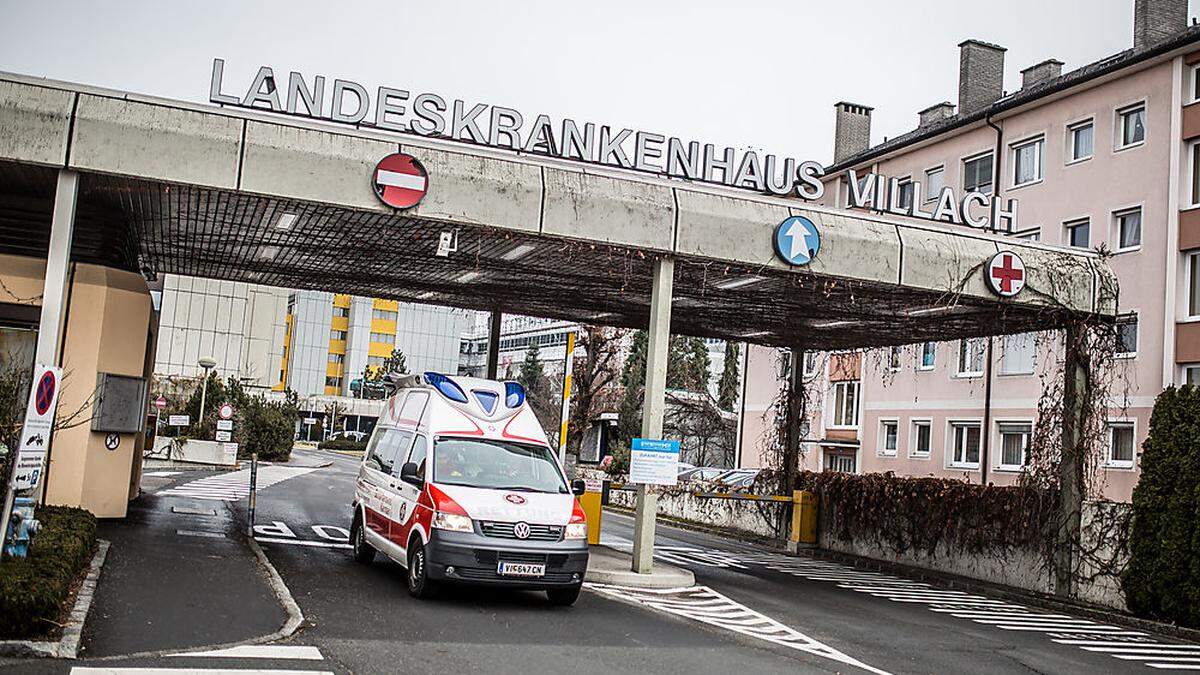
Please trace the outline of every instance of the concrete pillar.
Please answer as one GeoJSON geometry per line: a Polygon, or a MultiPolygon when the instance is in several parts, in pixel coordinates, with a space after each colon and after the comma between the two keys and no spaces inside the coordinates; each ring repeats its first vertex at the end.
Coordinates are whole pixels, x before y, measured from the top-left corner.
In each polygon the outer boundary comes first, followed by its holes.
{"type": "Polygon", "coordinates": [[[68,282],[68,274],[75,221],[79,176],[75,171],[59,170],[52,219],[36,352],[36,362],[45,365],[58,365],[58,347],[61,343],[68,282]]]}
{"type": "Polygon", "coordinates": [[[1065,353],[1064,368],[1063,413],[1061,432],[1061,457],[1059,469],[1060,486],[1054,556],[1055,582],[1054,590],[1056,595],[1070,598],[1073,594],[1073,582],[1080,535],[1084,477],[1084,454],[1087,450],[1082,436],[1090,385],[1086,364],[1088,343],[1082,327],[1071,323],[1064,332],[1065,353]]]}
{"type": "Polygon", "coordinates": [[[498,309],[491,311],[489,322],[489,330],[488,347],[486,365],[486,379],[494,380],[498,379],[498,357],[502,318],[502,312],[498,309]]]}
{"type": "MultiPolygon", "coordinates": [[[[642,437],[649,439],[661,438],[663,428],[673,281],[673,259],[664,258],[655,262],[652,284],[644,390],[642,437]]],[[[632,570],[639,573],[650,573],[652,569],[657,503],[657,495],[649,491],[646,485],[638,484],[637,492],[632,570]]]]}
{"type": "MultiPolygon", "coordinates": [[[[802,349],[792,347],[789,364],[786,415],[785,424],[786,434],[780,468],[783,476],[780,494],[789,495],[796,489],[794,482],[794,472],[798,468],[802,425],[804,420],[803,389],[803,364],[805,355],[802,349]]],[[[781,508],[778,529],[782,541],[787,539],[788,533],[789,514],[781,508]]]]}

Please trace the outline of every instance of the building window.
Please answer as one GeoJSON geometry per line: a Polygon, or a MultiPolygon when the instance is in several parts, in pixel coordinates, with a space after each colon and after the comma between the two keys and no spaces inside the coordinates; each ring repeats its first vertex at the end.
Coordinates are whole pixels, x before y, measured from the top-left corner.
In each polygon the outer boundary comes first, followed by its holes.
{"type": "Polygon", "coordinates": [[[932,370],[935,364],[936,350],[936,342],[926,342],[921,345],[918,370],[932,370]]]}
{"type": "Polygon", "coordinates": [[[1041,241],[1041,232],[1040,228],[1035,228],[1014,234],[1012,235],[1017,238],[1028,241],[1041,241]]]}
{"type": "Polygon", "coordinates": [[[998,428],[1000,436],[1000,459],[999,468],[1009,470],[1020,470],[1028,464],[1028,450],[1032,429],[1032,424],[1027,422],[1017,423],[1002,422],[998,424],[998,428]]]}
{"type": "Polygon", "coordinates": [[[963,185],[964,191],[969,192],[977,191],[986,194],[991,194],[992,186],[993,158],[992,153],[963,160],[963,185]]]}
{"type": "Polygon", "coordinates": [[[803,370],[803,376],[807,378],[813,376],[817,373],[818,365],[818,353],[810,350],[804,353],[803,370]]]}
{"type": "Polygon", "coordinates": [[[1138,346],[1138,315],[1134,313],[1117,317],[1116,322],[1116,340],[1115,357],[1132,357],[1136,355],[1138,346]]]}
{"type": "Polygon", "coordinates": [[[347,332],[339,330],[331,330],[330,335],[330,340],[341,341],[345,341],[347,337],[347,332]]]}
{"type": "Polygon", "coordinates": [[[1117,150],[1141,144],[1145,141],[1146,110],[1144,102],[1117,111],[1117,150]]]}
{"type": "Polygon", "coordinates": [[[1193,141],[1190,146],[1190,173],[1189,206],[1200,206],[1200,141],[1193,141]]]}
{"type": "Polygon", "coordinates": [[[859,385],[858,381],[843,381],[834,383],[834,406],[832,427],[845,428],[852,428],[858,426],[858,407],[859,385]]]}
{"type": "Polygon", "coordinates": [[[372,316],[373,319],[388,321],[396,321],[397,317],[397,312],[395,311],[379,309],[373,309],[372,316]]]}
{"type": "Polygon", "coordinates": [[[1094,144],[1094,125],[1091,119],[1087,121],[1068,126],[1068,133],[1069,163],[1081,161],[1092,157],[1094,144]]]}
{"type": "Polygon", "coordinates": [[[1200,386],[1200,364],[1191,364],[1183,367],[1184,384],[1191,386],[1200,386]]]}
{"type": "Polygon", "coordinates": [[[325,381],[325,387],[339,388],[340,389],[342,381],[342,377],[327,377],[325,381]]]}
{"type": "Polygon", "coordinates": [[[889,347],[888,360],[888,370],[892,372],[899,372],[902,368],[902,348],[897,346],[889,347]]]}
{"type": "Polygon", "coordinates": [[[1133,468],[1135,461],[1135,428],[1133,422],[1126,421],[1108,422],[1108,443],[1106,463],[1109,467],[1120,468],[1133,468]]]}
{"type": "Polygon", "coordinates": [[[349,308],[345,307],[341,307],[335,306],[333,309],[333,317],[349,317],[349,308]]]}
{"type": "Polygon", "coordinates": [[[923,457],[927,457],[931,454],[932,431],[932,423],[928,420],[913,420],[913,441],[911,447],[910,456],[923,457]]]}
{"type": "Polygon", "coordinates": [[[395,334],[387,333],[382,333],[372,332],[370,335],[370,341],[372,342],[386,344],[395,344],[395,334]]]}
{"type": "Polygon", "coordinates": [[[924,201],[934,201],[938,199],[942,190],[945,186],[945,174],[944,167],[940,166],[926,171],[926,182],[927,186],[924,201]]]}
{"type": "Polygon", "coordinates": [[[899,179],[896,185],[898,190],[898,205],[903,209],[908,209],[913,205],[914,187],[912,180],[909,178],[899,179]]]}
{"type": "Polygon", "coordinates": [[[1025,375],[1034,373],[1034,362],[1035,342],[1033,333],[1022,333],[1024,334],[1004,335],[1002,341],[1002,352],[1001,373],[1005,375],[1025,375]]]}
{"type": "Polygon", "coordinates": [[[951,423],[953,435],[953,454],[950,463],[951,467],[975,469],[979,468],[980,446],[980,423],[951,423]]]}
{"type": "Polygon", "coordinates": [[[984,367],[986,344],[983,338],[960,339],[959,348],[957,373],[958,377],[973,377],[982,375],[984,367]]]}
{"type": "Polygon", "coordinates": [[[1071,247],[1082,248],[1090,248],[1090,219],[1082,219],[1068,222],[1064,224],[1064,242],[1071,247]]]}
{"type": "Polygon", "coordinates": [[[345,354],[334,353],[330,352],[328,356],[328,362],[340,364],[345,362],[345,354]]]}
{"type": "Polygon", "coordinates": [[[1188,280],[1188,318],[1196,318],[1200,317],[1200,252],[1188,253],[1188,264],[1187,268],[1188,280]]]}
{"type": "Polygon", "coordinates": [[[1116,240],[1118,245],[1117,251],[1125,251],[1140,248],[1142,217],[1142,208],[1138,207],[1113,213],[1116,240]]]}
{"type": "Polygon", "coordinates": [[[1013,146],[1013,158],[1014,162],[1013,185],[1019,186],[1038,181],[1042,178],[1042,153],[1044,145],[1044,138],[1039,138],[1023,142],[1013,146]]]}
{"type": "Polygon", "coordinates": [[[880,431],[879,448],[877,454],[884,456],[894,457],[897,453],[898,443],[898,420],[881,420],[880,425],[880,431]]]}

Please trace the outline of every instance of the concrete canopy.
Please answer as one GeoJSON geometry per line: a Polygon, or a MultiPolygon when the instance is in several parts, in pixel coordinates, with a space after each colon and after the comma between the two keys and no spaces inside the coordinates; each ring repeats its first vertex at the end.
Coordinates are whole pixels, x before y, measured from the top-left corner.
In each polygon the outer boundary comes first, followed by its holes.
{"type": "Polygon", "coordinates": [[[182,274],[285,287],[316,289],[628,327],[646,326],[653,260],[667,254],[675,259],[673,333],[818,349],[882,346],[1054,328],[1078,314],[1110,316],[1115,312],[1116,280],[1097,254],[809,205],[805,202],[438,139],[316,123],[267,113],[217,108],[13,75],[0,75],[0,252],[45,256],[56,168],[69,168],[82,173],[74,259],[145,272],[182,274]],[[429,173],[429,192],[418,207],[399,213],[377,200],[370,181],[377,160],[400,149],[419,158],[429,173]],[[805,215],[820,227],[823,245],[816,259],[804,268],[790,268],[773,254],[772,230],[789,215],[805,215]],[[991,255],[1007,248],[1021,253],[1029,279],[1021,296],[1003,301],[985,288],[982,266],[991,255]],[[435,256],[440,233],[457,231],[457,252],[435,256]],[[285,213],[296,216],[288,228],[279,227],[285,213]]]}

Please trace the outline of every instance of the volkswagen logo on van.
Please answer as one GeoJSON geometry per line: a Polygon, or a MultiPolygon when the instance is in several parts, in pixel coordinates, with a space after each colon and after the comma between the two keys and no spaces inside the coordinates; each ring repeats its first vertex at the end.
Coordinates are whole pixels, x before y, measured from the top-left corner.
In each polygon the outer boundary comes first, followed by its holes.
{"type": "Polygon", "coordinates": [[[525,504],[526,500],[525,498],[519,495],[510,493],[505,495],[504,499],[510,503],[516,505],[521,505],[525,504]]]}
{"type": "Polygon", "coordinates": [[[522,540],[527,539],[530,535],[530,527],[528,523],[524,522],[519,522],[514,525],[513,533],[516,538],[522,540]]]}

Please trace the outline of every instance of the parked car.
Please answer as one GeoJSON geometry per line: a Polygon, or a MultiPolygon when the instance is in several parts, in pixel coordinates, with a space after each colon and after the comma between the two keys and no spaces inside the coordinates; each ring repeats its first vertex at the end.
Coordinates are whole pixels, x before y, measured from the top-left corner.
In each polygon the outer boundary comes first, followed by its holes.
{"type": "Polygon", "coordinates": [[[403,378],[375,427],[359,470],[350,529],[353,557],[368,564],[379,551],[406,568],[408,590],[414,597],[429,597],[443,581],[545,590],[552,604],[570,605],[578,599],[588,561],[586,518],[576,497],[585,491],[581,479],[568,486],[564,470],[526,399],[525,390],[517,383],[427,373],[403,378]]]}
{"type": "Polygon", "coordinates": [[[752,487],[759,473],[759,470],[747,470],[739,472],[730,472],[730,475],[718,479],[718,482],[727,487],[735,489],[743,489],[752,487]]]}
{"type": "Polygon", "coordinates": [[[348,430],[332,433],[329,440],[348,440],[357,443],[363,442],[368,436],[367,432],[348,430]]]}
{"type": "Polygon", "coordinates": [[[677,477],[678,482],[697,481],[709,481],[728,470],[715,467],[697,467],[681,472],[677,477]]]}

